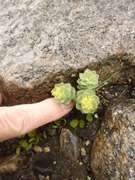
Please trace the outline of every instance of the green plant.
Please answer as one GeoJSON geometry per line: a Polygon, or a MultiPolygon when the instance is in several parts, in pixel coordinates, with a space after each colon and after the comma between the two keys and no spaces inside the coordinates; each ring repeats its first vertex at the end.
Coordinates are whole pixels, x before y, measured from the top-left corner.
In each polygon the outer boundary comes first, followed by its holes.
{"type": "Polygon", "coordinates": [[[89,114],[93,114],[96,110],[98,106],[99,102],[99,98],[98,97],[95,93],[95,91],[90,89],[86,89],[88,90],[82,90],[77,92],[76,103],[76,108],[82,112],[82,113],[89,114]]]}
{"type": "Polygon", "coordinates": [[[123,86],[126,88],[128,88],[129,87],[127,83],[126,85],[123,86]]]}
{"type": "Polygon", "coordinates": [[[98,87],[98,81],[99,75],[97,75],[95,71],[91,71],[88,69],[87,69],[83,72],[85,73],[80,73],[79,75],[79,79],[77,81],[78,85],[77,88],[81,90],[84,89],[94,89],[98,87]]]}
{"type": "Polygon", "coordinates": [[[128,81],[130,84],[132,82],[131,78],[129,78],[128,81]]]}
{"type": "Polygon", "coordinates": [[[80,128],[84,128],[85,124],[84,120],[80,119],[82,120],[75,119],[71,121],[70,124],[71,127],[76,128],[79,124],[80,128]]]}
{"type": "MultiPolygon", "coordinates": [[[[74,119],[70,122],[70,126],[73,128],[75,128],[79,125],[80,128],[84,128],[85,126],[85,121],[81,119],[82,120],[74,119]]],[[[91,114],[87,114],[86,119],[87,121],[92,122],[93,120],[93,115],[91,114]]]]}
{"type": "Polygon", "coordinates": [[[54,97],[55,97],[55,101],[59,103],[68,104],[74,99],[75,95],[75,88],[71,87],[72,86],[68,83],[66,84],[62,83],[59,83],[61,84],[56,84],[55,87],[51,92],[54,97]]]}
{"type": "Polygon", "coordinates": [[[58,129],[58,133],[61,131],[62,127],[66,125],[66,119],[62,118],[60,119],[59,119],[53,122],[52,128],[54,129],[58,129]]]}
{"type": "Polygon", "coordinates": [[[35,145],[38,144],[39,140],[39,136],[36,131],[37,130],[32,130],[32,131],[27,134],[28,135],[24,135],[17,137],[20,139],[18,143],[18,145],[14,145],[13,149],[14,147],[16,150],[16,154],[17,152],[18,156],[23,148],[24,150],[27,151],[33,146],[31,145],[35,145]]]}
{"type": "MultiPolygon", "coordinates": [[[[56,102],[65,104],[69,104],[72,100],[73,101],[76,103],[76,108],[82,112],[83,113],[87,114],[86,119],[90,122],[92,122],[93,118],[93,115],[97,109],[99,104],[100,103],[99,98],[96,94],[96,91],[101,87],[107,84],[107,82],[110,78],[105,81],[98,83],[99,75],[97,75],[95,71],[91,71],[88,69],[87,68],[84,72],[79,74],[79,79],[77,80],[78,86],[77,84],[78,91],[76,92],[75,88],[70,85],[69,83],[65,84],[64,83],[56,84],[54,89],[51,92],[54,97],[56,102]]],[[[84,125],[83,121],[75,119],[75,120],[72,121],[71,125],[72,127],[76,127],[78,124],[82,127],[84,126],[83,123],[84,125]]]]}
{"type": "Polygon", "coordinates": [[[86,121],[92,122],[93,120],[93,115],[91,114],[87,114],[86,119],[88,120],[86,121]]]}

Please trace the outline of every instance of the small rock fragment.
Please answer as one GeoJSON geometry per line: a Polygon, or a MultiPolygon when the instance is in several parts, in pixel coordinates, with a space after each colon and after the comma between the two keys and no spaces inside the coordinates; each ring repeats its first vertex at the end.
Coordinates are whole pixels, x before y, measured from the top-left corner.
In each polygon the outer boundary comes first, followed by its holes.
{"type": "Polygon", "coordinates": [[[44,153],[46,153],[50,152],[50,147],[45,147],[44,149],[44,153]]]}
{"type": "Polygon", "coordinates": [[[86,156],[86,151],[84,147],[82,147],[81,150],[81,154],[82,156],[86,156]]]}
{"type": "Polygon", "coordinates": [[[46,177],[40,174],[39,175],[39,180],[46,180],[46,177]]]}
{"type": "Polygon", "coordinates": [[[52,174],[53,170],[53,165],[52,167],[50,163],[47,159],[46,161],[40,161],[36,162],[36,164],[34,166],[34,171],[36,174],[40,174],[44,176],[48,176],[48,175],[52,174]]]}
{"type": "Polygon", "coordinates": [[[61,131],[60,140],[60,146],[62,151],[65,155],[65,156],[70,158],[70,159],[75,161],[79,158],[82,145],[82,142],[80,138],[75,135],[68,129],[63,128],[61,131]]]}
{"type": "Polygon", "coordinates": [[[81,162],[79,162],[80,167],[83,163],[81,162]]]}
{"type": "Polygon", "coordinates": [[[48,176],[46,176],[46,180],[49,180],[51,178],[48,176]]]}
{"type": "Polygon", "coordinates": [[[36,145],[34,147],[34,151],[38,153],[42,153],[43,151],[43,150],[40,146],[36,145]]]}
{"type": "Polygon", "coordinates": [[[90,142],[88,139],[85,143],[86,147],[87,146],[91,143],[90,142]]]}
{"type": "Polygon", "coordinates": [[[19,168],[23,165],[24,161],[26,158],[26,156],[22,155],[22,154],[18,156],[19,155],[16,154],[12,155],[5,157],[0,158],[0,175],[3,174],[9,173],[13,173],[19,170],[19,168]]]}

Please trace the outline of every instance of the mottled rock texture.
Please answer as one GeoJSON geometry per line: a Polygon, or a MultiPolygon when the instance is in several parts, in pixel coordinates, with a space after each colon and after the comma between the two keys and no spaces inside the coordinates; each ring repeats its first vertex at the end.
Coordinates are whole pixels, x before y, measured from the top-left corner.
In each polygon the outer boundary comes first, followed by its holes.
{"type": "Polygon", "coordinates": [[[67,157],[74,161],[77,161],[79,159],[82,145],[82,142],[80,138],[72,133],[69,129],[62,128],[64,129],[61,130],[60,139],[60,144],[61,150],[64,154],[67,157]]]}
{"type": "Polygon", "coordinates": [[[53,0],[55,1],[47,0],[0,0],[0,90],[3,94],[3,98],[7,105],[37,102],[50,96],[50,90],[53,88],[54,84],[62,81],[72,83],[74,86],[78,75],[78,73],[88,67],[92,70],[96,70],[102,80],[106,79],[116,72],[118,73],[112,81],[123,79],[129,77],[133,78],[135,75],[135,23],[135,1],[125,0],[100,0],[96,1],[90,0],[53,0]]]}
{"type": "Polygon", "coordinates": [[[91,153],[91,165],[92,171],[94,175],[94,180],[121,180],[119,179],[126,180],[134,180],[135,178],[135,100],[118,100],[118,99],[113,101],[113,102],[108,108],[105,115],[105,122],[101,125],[101,129],[99,131],[98,136],[94,142],[91,153]]]}
{"type": "Polygon", "coordinates": [[[25,155],[19,156],[16,154],[11,155],[6,157],[1,157],[0,160],[0,175],[10,173],[10,174],[14,173],[19,170],[24,163],[26,163],[27,159],[25,155]]]}

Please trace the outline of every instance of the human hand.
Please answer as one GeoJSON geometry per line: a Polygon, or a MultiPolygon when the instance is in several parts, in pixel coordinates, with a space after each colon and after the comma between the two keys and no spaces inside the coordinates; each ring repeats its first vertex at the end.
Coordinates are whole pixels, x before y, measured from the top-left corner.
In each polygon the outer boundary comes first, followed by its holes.
{"type": "MultiPolygon", "coordinates": [[[[19,105],[6,107],[0,107],[0,141],[23,135],[29,132],[34,129],[38,128],[38,127],[48,123],[52,121],[56,120],[62,117],[72,110],[74,104],[73,102],[68,105],[59,104],[55,102],[54,98],[50,98],[41,102],[33,104],[19,105]]],[[[2,102],[2,97],[0,93],[0,106],[2,102]]]]}

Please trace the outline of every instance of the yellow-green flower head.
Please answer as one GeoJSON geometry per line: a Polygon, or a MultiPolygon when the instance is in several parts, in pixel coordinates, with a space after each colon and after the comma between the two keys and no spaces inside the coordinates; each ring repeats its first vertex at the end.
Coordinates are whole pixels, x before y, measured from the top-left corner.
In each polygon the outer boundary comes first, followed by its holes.
{"type": "Polygon", "coordinates": [[[57,86],[52,90],[52,95],[59,99],[63,99],[65,96],[63,89],[64,88],[61,88],[57,86]]]}
{"type": "Polygon", "coordinates": [[[80,89],[89,89],[87,88],[92,89],[96,89],[94,88],[98,87],[98,81],[99,75],[97,75],[95,71],[91,71],[88,69],[87,69],[83,72],[85,73],[80,73],[79,76],[79,78],[77,82],[78,83],[78,87],[77,85],[78,89],[82,90],[80,89]]]}
{"type": "Polygon", "coordinates": [[[56,84],[55,87],[51,92],[54,97],[56,102],[66,104],[68,104],[74,99],[75,95],[75,89],[72,87],[71,86],[69,83],[65,84],[63,83],[59,83],[61,84],[56,84]]]}
{"type": "Polygon", "coordinates": [[[88,113],[93,114],[96,110],[97,108],[99,103],[99,99],[97,95],[94,93],[96,92],[90,89],[86,89],[88,90],[83,91],[85,90],[78,91],[76,101],[76,108],[82,112],[83,113],[90,114],[88,113]]]}
{"type": "Polygon", "coordinates": [[[82,109],[86,109],[90,110],[93,109],[94,111],[93,107],[93,103],[92,105],[94,99],[93,98],[92,96],[89,96],[82,98],[81,102],[82,108],[82,109]]]}

